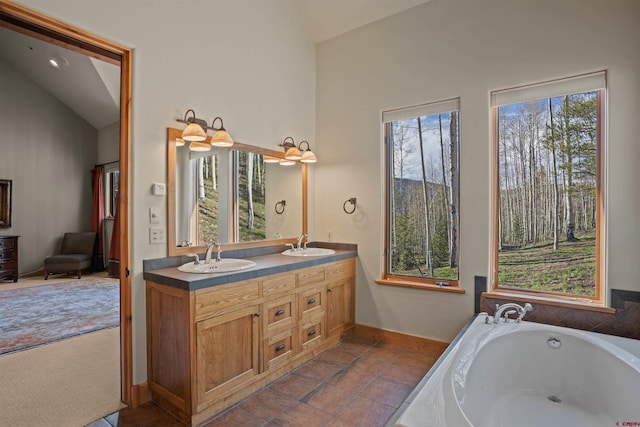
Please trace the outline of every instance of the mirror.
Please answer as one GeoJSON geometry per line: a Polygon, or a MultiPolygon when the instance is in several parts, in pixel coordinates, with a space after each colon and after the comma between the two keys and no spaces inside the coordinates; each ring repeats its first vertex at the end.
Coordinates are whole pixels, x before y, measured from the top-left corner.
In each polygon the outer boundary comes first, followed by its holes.
{"type": "Polygon", "coordinates": [[[203,253],[207,242],[217,241],[225,245],[224,249],[263,246],[295,241],[302,232],[306,232],[306,165],[298,163],[292,166],[282,166],[277,163],[263,163],[264,155],[283,159],[284,153],[236,142],[232,148],[211,147],[209,151],[190,151],[188,143],[179,147],[175,140],[181,136],[182,130],[169,128],[167,139],[168,174],[167,179],[167,239],[169,256],[181,255],[192,252],[203,253]]]}

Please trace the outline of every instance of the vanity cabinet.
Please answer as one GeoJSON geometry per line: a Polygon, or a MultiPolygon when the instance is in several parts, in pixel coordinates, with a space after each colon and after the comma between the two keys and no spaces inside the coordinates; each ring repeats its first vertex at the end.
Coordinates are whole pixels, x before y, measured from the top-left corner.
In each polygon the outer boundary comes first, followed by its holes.
{"type": "Polygon", "coordinates": [[[355,257],[328,263],[192,291],[183,290],[150,281],[146,282],[147,312],[148,382],[153,399],[189,425],[197,425],[335,344],[349,334],[354,323],[355,257]]]}

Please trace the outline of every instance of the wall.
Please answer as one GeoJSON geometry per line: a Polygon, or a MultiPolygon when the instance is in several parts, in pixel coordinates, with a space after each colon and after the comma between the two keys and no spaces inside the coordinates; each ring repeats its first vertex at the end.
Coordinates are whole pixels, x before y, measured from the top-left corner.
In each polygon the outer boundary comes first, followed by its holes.
{"type": "Polygon", "coordinates": [[[13,180],[12,228],[0,229],[0,233],[20,235],[19,244],[19,273],[31,272],[43,268],[45,256],[58,253],[64,232],[89,230],[92,204],[90,171],[97,160],[97,131],[55,98],[28,79],[5,61],[0,60],[0,125],[3,139],[0,160],[0,178],[13,180]]]}
{"type": "Polygon", "coordinates": [[[640,254],[640,227],[635,226],[640,197],[636,187],[640,180],[638,135],[640,131],[638,96],[640,89],[640,2],[629,0],[565,0],[561,1],[493,0],[435,0],[317,45],[317,155],[323,161],[316,166],[316,207],[316,231],[319,239],[331,232],[335,241],[358,243],[357,323],[448,341],[473,313],[473,276],[489,276],[491,156],[489,94],[493,90],[604,69],[608,70],[609,106],[606,211],[608,223],[607,280],[611,288],[640,290],[640,263],[634,262],[640,254]],[[461,217],[460,284],[467,292],[463,295],[385,286],[373,283],[382,273],[382,130],[380,112],[385,110],[457,97],[461,97],[461,217]],[[356,215],[344,215],[340,204],[353,195],[359,200],[356,215]]]}
{"type": "Polygon", "coordinates": [[[119,161],[120,125],[119,121],[98,130],[98,164],[105,164],[110,162],[119,161]]]}
{"type": "MultiPolygon", "coordinates": [[[[150,189],[153,182],[166,182],[166,127],[177,126],[175,118],[182,118],[188,108],[193,108],[199,116],[210,123],[215,116],[223,117],[225,127],[238,142],[275,149],[286,135],[304,139],[315,135],[315,47],[292,13],[289,0],[195,1],[164,0],[158,2],[50,0],[20,0],[21,4],[126,46],[133,48],[132,154],[131,223],[131,257],[133,329],[133,383],[146,381],[145,322],[144,283],[142,279],[142,260],[166,256],[166,246],[149,244],[149,207],[156,206],[165,212],[166,198],[151,195],[150,189]]],[[[162,218],[162,225],[166,225],[166,218],[162,218]]]]}

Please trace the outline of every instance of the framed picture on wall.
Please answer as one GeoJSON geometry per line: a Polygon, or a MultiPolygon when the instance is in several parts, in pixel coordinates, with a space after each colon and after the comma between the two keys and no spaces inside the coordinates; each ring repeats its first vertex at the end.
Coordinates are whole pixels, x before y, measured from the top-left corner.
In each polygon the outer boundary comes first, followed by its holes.
{"type": "Polygon", "coordinates": [[[12,190],[12,180],[0,180],[0,228],[7,228],[11,227],[11,212],[12,190]]]}

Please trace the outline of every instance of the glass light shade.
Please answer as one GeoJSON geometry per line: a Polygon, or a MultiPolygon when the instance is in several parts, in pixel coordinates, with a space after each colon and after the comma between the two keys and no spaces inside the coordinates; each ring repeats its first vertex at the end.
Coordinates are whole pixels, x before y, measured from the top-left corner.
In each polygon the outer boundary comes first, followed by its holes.
{"type": "Polygon", "coordinates": [[[292,160],[284,159],[280,159],[279,162],[280,165],[283,166],[290,166],[295,164],[296,162],[292,160]]]}
{"type": "Polygon", "coordinates": [[[219,147],[231,147],[234,143],[233,139],[227,131],[223,129],[220,129],[212,136],[211,141],[211,145],[219,147]]]}
{"type": "Polygon", "coordinates": [[[277,163],[281,160],[278,158],[274,157],[265,155],[264,157],[263,155],[263,162],[266,163],[277,163]]]}
{"type": "Polygon", "coordinates": [[[189,123],[182,133],[182,139],[186,141],[204,141],[207,137],[205,132],[201,126],[195,123],[189,123]]]}
{"type": "Polygon", "coordinates": [[[303,153],[300,161],[304,163],[313,163],[317,162],[317,158],[314,153],[310,150],[308,150],[303,153]]]}
{"type": "Polygon", "coordinates": [[[208,143],[196,141],[192,141],[189,145],[189,149],[192,151],[197,151],[201,152],[208,151],[211,149],[211,145],[208,143]]]}
{"type": "Polygon", "coordinates": [[[176,138],[175,143],[175,144],[177,147],[186,145],[185,144],[185,140],[181,138],[176,138]]]}
{"type": "Polygon", "coordinates": [[[294,146],[288,149],[285,154],[285,159],[290,160],[299,160],[302,158],[302,154],[298,148],[294,146]]]}

